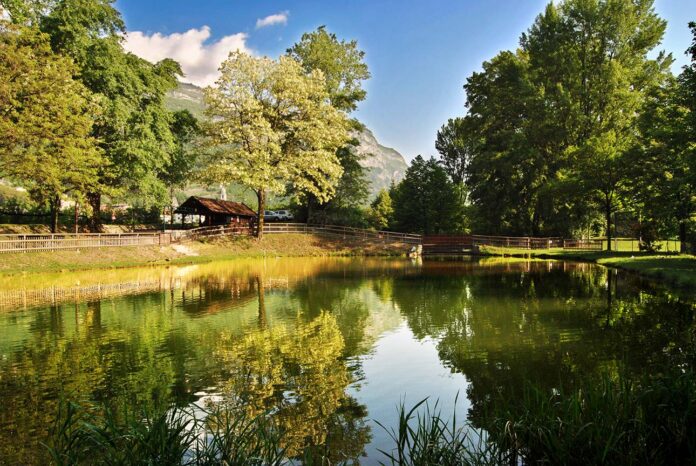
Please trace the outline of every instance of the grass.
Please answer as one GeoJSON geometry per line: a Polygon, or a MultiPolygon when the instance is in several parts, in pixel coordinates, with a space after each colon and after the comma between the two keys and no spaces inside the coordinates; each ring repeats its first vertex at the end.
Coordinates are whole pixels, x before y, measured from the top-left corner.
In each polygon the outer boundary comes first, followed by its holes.
{"type": "MultiPolygon", "coordinates": [[[[474,428],[469,422],[457,424],[456,415],[449,420],[440,413],[437,403],[431,408],[426,399],[409,409],[400,404],[396,427],[390,430],[380,424],[391,436],[392,446],[382,452],[381,464],[396,466],[477,466],[523,464],[585,465],[589,464],[654,465],[694,464],[696,460],[696,378],[691,371],[645,379],[640,382],[618,381],[606,378],[600,383],[590,383],[566,393],[539,389],[528,384],[520,399],[494,399],[494,407],[483,422],[487,430],[474,428]]],[[[85,408],[74,404],[62,404],[46,449],[53,465],[145,465],[164,464],[193,466],[234,465],[329,464],[326,457],[317,457],[309,446],[298,457],[288,458],[283,446],[285,432],[279,429],[268,414],[252,418],[236,411],[177,408],[119,414],[93,406],[85,408]]]]}
{"type": "Polygon", "coordinates": [[[509,457],[521,459],[523,464],[551,464],[580,465],[593,464],[652,465],[693,464],[696,459],[696,378],[693,373],[687,372],[634,382],[606,380],[599,384],[588,384],[569,393],[549,393],[527,385],[523,400],[502,400],[490,426],[491,436],[502,451],[508,452],[509,457]]]}
{"type": "Polygon", "coordinates": [[[102,410],[97,407],[83,407],[69,402],[61,407],[53,429],[50,443],[46,445],[52,464],[60,466],[67,465],[181,465],[189,466],[226,465],[284,465],[285,454],[280,442],[282,434],[265,416],[250,418],[237,412],[233,415],[223,410],[208,411],[177,408],[137,412],[127,411],[120,416],[110,409],[102,410]]]}
{"type": "Polygon", "coordinates": [[[180,245],[107,248],[88,248],[77,250],[4,254],[0,255],[0,275],[39,272],[52,272],[133,267],[150,265],[191,264],[243,257],[263,257],[302,256],[310,257],[327,256],[351,256],[404,255],[408,249],[407,245],[399,243],[376,243],[359,239],[326,238],[307,234],[278,234],[265,236],[262,240],[246,237],[215,239],[182,243],[183,249],[180,245]]]}
{"type": "Polygon", "coordinates": [[[456,413],[450,422],[442,414],[436,402],[432,409],[426,398],[408,410],[402,402],[398,408],[398,423],[396,429],[388,429],[378,421],[378,425],[388,432],[395,447],[389,451],[380,451],[392,466],[479,466],[504,464],[504,456],[495,443],[487,441],[486,432],[474,428],[468,423],[457,425],[456,413]],[[418,410],[423,406],[424,412],[418,410]]]}
{"type": "Polygon", "coordinates": [[[681,254],[649,253],[645,252],[599,251],[588,251],[566,250],[559,248],[544,250],[532,250],[509,248],[483,247],[482,252],[487,255],[514,257],[530,257],[546,259],[572,260],[592,262],[605,266],[612,267],[637,273],[643,276],[668,282],[681,287],[696,287],[696,256],[681,254]]]}

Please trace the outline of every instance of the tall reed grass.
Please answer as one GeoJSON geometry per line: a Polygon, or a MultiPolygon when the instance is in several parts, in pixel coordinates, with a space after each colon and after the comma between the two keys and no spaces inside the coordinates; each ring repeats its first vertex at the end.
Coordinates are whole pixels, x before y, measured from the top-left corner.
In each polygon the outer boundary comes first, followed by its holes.
{"type": "MultiPolygon", "coordinates": [[[[639,382],[616,381],[609,379],[568,392],[550,392],[528,385],[520,399],[497,400],[485,420],[476,420],[486,429],[473,427],[469,422],[459,423],[456,414],[442,413],[438,403],[430,404],[425,399],[409,409],[402,403],[398,408],[396,427],[392,428],[379,424],[391,437],[392,447],[383,450],[382,464],[394,466],[412,466],[565,465],[673,465],[696,464],[696,376],[690,372],[656,377],[639,382]]],[[[252,418],[240,413],[217,409],[209,410],[181,408],[115,412],[107,409],[63,403],[47,447],[52,463],[58,465],[229,465],[269,466],[292,464],[283,447],[283,432],[265,415],[252,418]]],[[[296,463],[330,465],[326,458],[318,458],[308,450],[296,463]]]]}

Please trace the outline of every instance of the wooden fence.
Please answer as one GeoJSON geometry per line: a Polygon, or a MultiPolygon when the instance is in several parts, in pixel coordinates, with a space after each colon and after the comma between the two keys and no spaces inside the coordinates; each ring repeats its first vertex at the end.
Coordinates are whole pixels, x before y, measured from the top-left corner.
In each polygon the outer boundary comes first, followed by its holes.
{"type": "Polygon", "coordinates": [[[0,235],[0,253],[9,253],[16,252],[70,250],[88,248],[157,245],[165,245],[170,243],[171,235],[164,233],[147,233],[97,234],[84,233],[86,234],[22,234],[0,235]]]}
{"type": "Polygon", "coordinates": [[[311,225],[300,223],[269,223],[264,225],[264,234],[293,233],[307,233],[335,237],[365,239],[388,242],[399,242],[409,244],[421,244],[422,239],[422,235],[405,233],[382,231],[377,231],[343,226],[329,225],[311,225]]]}
{"type": "MultiPolygon", "coordinates": [[[[423,245],[425,253],[461,253],[485,246],[532,250],[558,248],[582,250],[603,250],[605,241],[598,239],[580,240],[553,238],[472,235],[424,235],[384,231],[379,231],[332,225],[310,225],[302,223],[265,223],[264,234],[296,233],[369,240],[377,242],[397,242],[412,245],[423,245]]],[[[85,248],[131,246],[166,245],[173,241],[196,240],[202,238],[253,234],[252,228],[239,225],[227,225],[154,233],[86,234],[22,234],[0,235],[0,253],[40,251],[72,250],[85,248]]]]}
{"type": "Polygon", "coordinates": [[[249,235],[253,233],[252,229],[250,227],[237,225],[226,225],[224,226],[214,226],[200,227],[187,230],[178,230],[169,232],[171,235],[173,241],[194,240],[210,237],[230,236],[239,235],[249,235]]]}

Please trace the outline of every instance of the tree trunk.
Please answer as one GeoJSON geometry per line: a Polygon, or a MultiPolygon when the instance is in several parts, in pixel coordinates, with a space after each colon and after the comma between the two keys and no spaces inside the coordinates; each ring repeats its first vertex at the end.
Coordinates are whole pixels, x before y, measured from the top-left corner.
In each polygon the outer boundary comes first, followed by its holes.
{"type": "Polygon", "coordinates": [[[77,202],[76,200],[75,202],[74,209],[75,207],[74,216],[74,231],[76,235],[79,231],[79,206],[77,202]]]}
{"type": "Polygon", "coordinates": [[[50,201],[51,221],[50,228],[52,233],[57,233],[58,229],[58,216],[60,208],[61,202],[60,197],[61,196],[57,195],[50,201]]]}
{"type": "Polygon", "coordinates": [[[679,223],[679,229],[680,251],[682,253],[687,253],[687,227],[686,220],[682,219],[679,223]]]}
{"type": "Polygon", "coordinates": [[[612,247],[611,243],[612,239],[611,226],[611,206],[609,202],[605,207],[606,225],[607,248],[607,251],[612,251],[612,247]]]}
{"type": "Polygon", "coordinates": [[[101,193],[90,193],[87,197],[90,205],[92,209],[92,214],[90,218],[89,224],[91,232],[96,232],[101,231],[102,227],[101,220],[101,193]]]}
{"type": "Polygon", "coordinates": [[[265,212],[266,196],[265,189],[261,189],[257,191],[258,208],[257,217],[257,230],[256,235],[258,239],[262,239],[263,235],[264,221],[265,212]]]}

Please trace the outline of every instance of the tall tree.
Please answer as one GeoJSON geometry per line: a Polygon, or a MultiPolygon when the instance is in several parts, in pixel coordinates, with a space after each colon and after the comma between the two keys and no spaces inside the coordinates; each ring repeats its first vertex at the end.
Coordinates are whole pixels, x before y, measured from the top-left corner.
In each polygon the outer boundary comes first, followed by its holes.
{"type": "Polygon", "coordinates": [[[640,135],[636,150],[640,155],[642,163],[636,167],[638,176],[632,178],[632,189],[641,211],[641,219],[644,229],[664,235],[678,234],[683,252],[687,251],[690,240],[689,229],[696,210],[696,139],[696,67],[696,23],[690,23],[694,37],[694,44],[687,52],[692,58],[692,64],[685,66],[679,77],[667,76],[663,81],[652,87],[643,105],[639,119],[640,135]]]}
{"type": "Polygon", "coordinates": [[[393,216],[396,230],[402,231],[427,234],[450,232],[455,228],[454,213],[456,205],[456,194],[455,189],[446,172],[439,162],[433,158],[426,160],[419,155],[412,162],[406,172],[404,179],[392,189],[391,196],[393,203],[393,216]]]}
{"type": "Polygon", "coordinates": [[[477,136],[470,117],[449,119],[447,123],[441,127],[436,136],[435,146],[441,157],[441,162],[455,186],[458,198],[458,206],[456,210],[456,215],[458,224],[458,230],[463,231],[468,230],[470,224],[467,194],[466,182],[470,164],[477,147],[477,136]]]}
{"type": "MultiPolygon", "coordinates": [[[[359,49],[356,41],[339,40],[336,35],[327,31],[324,25],[315,31],[303,34],[300,40],[286,51],[288,55],[299,62],[307,73],[317,70],[323,71],[327,92],[332,106],[347,113],[352,112],[367,95],[361,84],[371,76],[364,60],[365,53],[359,49]]],[[[333,197],[325,202],[320,202],[312,195],[305,196],[304,207],[308,221],[320,223],[360,223],[361,213],[369,195],[369,183],[364,168],[361,164],[362,158],[355,149],[358,144],[357,138],[353,138],[350,142],[336,152],[344,172],[333,197]]],[[[356,120],[352,120],[352,132],[362,131],[363,126],[356,120]]]]}
{"type": "MultiPolygon", "coordinates": [[[[579,230],[591,216],[591,211],[603,211],[607,219],[620,203],[620,192],[627,179],[619,167],[636,137],[636,117],[646,90],[665,70],[671,58],[662,54],[653,60],[647,56],[660,43],[666,23],[655,14],[651,0],[566,0],[559,3],[550,3],[528,31],[522,35],[519,51],[501,53],[468,79],[466,86],[469,115],[480,138],[470,166],[469,182],[472,199],[491,231],[540,234],[567,234],[579,230]]],[[[610,236],[610,223],[604,226],[610,236]]]]}
{"type": "Polygon", "coordinates": [[[285,56],[275,60],[267,58],[255,58],[240,52],[233,52],[221,66],[221,75],[214,86],[206,89],[207,114],[210,118],[208,129],[209,143],[216,148],[204,176],[215,182],[239,182],[255,191],[258,202],[258,237],[262,236],[267,193],[283,194],[290,185],[300,195],[306,193],[316,196],[322,202],[332,196],[342,172],[336,153],[337,149],[345,145],[348,139],[348,121],[344,113],[333,107],[329,101],[322,71],[305,72],[297,61],[285,56]]]}
{"type": "Polygon", "coordinates": [[[362,82],[370,78],[368,67],[364,62],[364,52],[359,49],[356,41],[339,40],[335,34],[327,32],[325,26],[321,26],[315,31],[303,34],[300,41],[287,50],[288,55],[301,63],[307,73],[318,69],[324,73],[327,92],[333,107],[346,112],[355,111],[358,103],[365,99],[367,93],[362,87],[362,82]]]}
{"type": "Polygon", "coordinates": [[[98,141],[109,163],[108,168],[100,172],[101,189],[89,194],[93,212],[92,227],[99,228],[102,194],[120,195],[129,194],[137,196],[144,205],[164,205],[167,199],[167,190],[160,176],[176,143],[170,131],[170,114],[164,106],[165,93],[177,86],[177,76],[182,74],[179,65],[168,58],[154,65],[124,50],[122,44],[125,27],[119,12],[114,8],[112,0],[0,0],[0,4],[8,10],[13,21],[33,25],[48,35],[54,51],[72,58],[78,69],[76,76],[98,99],[102,107],[102,113],[93,126],[92,134],[98,141]]]}
{"type": "Polygon", "coordinates": [[[52,53],[47,37],[33,29],[15,27],[0,21],[0,174],[24,186],[39,204],[49,206],[51,213],[51,231],[56,232],[58,225],[58,215],[63,196],[71,196],[76,202],[83,201],[86,193],[98,187],[98,170],[104,166],[104,160],[91,133],[93,121],[91,115],[100,112],[87,89],[71,77],[77,71],[71,59],[52,53]]]}
{"type": "Polygon", "coordinates": [[[192,179],[198,156],[198,149],[195,143],[197,138],[201,133],[201,128],[199,123],[195,116],[188,110],[180,110],[172,113],[170,127],[175,143],[165,167],[160,176],[168,188],[170,215],[173,210],[173,206],[174,190],[183,188],[190,179],[192,179]]]}

